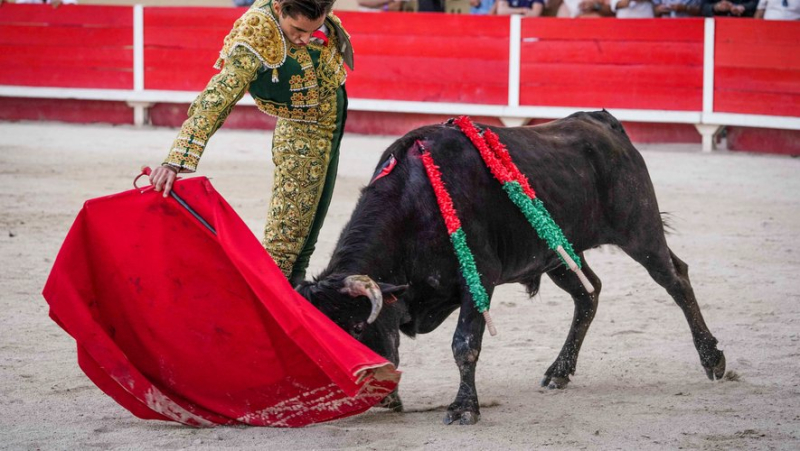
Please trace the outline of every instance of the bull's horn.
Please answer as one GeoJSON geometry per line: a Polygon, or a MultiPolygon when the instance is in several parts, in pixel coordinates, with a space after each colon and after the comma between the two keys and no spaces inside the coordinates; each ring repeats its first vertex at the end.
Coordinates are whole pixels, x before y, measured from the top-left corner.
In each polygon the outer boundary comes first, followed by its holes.
{"type": "Polygon", "coordinates": [[[349,275],[344,280],[344,287],[339,291],[352,297],[365,296],[370,299],[372,306],[371,312],[367,322],[369,324],[373,323],[377,318],[381,310],[383,303],[382,294],[378,285],[372,279],[365,275],[349,275]]]}

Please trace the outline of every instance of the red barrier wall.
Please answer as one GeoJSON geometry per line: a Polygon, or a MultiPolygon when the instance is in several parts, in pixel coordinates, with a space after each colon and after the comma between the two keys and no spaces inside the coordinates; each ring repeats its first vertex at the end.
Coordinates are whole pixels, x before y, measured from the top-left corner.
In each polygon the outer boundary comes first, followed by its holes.
{"type": "Polygon", "coordinates": [[[800,21],[758,21],[720,18],[716,22],[714,110],[718,112],[788,116],[800,116],[800,21]]]}
{"type": "MultiPolygon", "coordinates": [[[[376,15],[342,12],[340,16],[350,34],[355,50],[355,71],[350,72],[347,84],[350,97],[401,100],[499,104],[506,104],[508,85],[508,17],[476,17],[433,14],[382,14],[380,26],[376,26],[376,15]]],[[[240,9],[202,8],[169,8],[154,7],[145,9],[145,89],[200,91],[216,71],[211,67],[217,58],[223,39],[236,19],[244,12],[240,9]]]]}
{"type": "Polygon", "coordinates": [[[693,19],[649,20],[567,20],[555,18],[534,18],[522,20],[521,77],[520,104],[546,106],[593,106],[613,108],[698,111],[702,109],[703,65],[703,21],[693,19]]]}
{"type": "Polygon", "coordinates": [[[509,17],[488,16],[450,15],[426,13],[381,13],[380,20],[373,14],[342,12],[338,14],[350,34],[355,51],[355,69],[347,80],[348,95],[354,98],[494,104],[507,104],[508,95],[509,17]]]}
{"type": "MultiPolygon", "coordinates": [[[[597,107],[655,110],[701,111],[702,103],[704,20],[695,19],[651,20],[570,20],[550,18],[527,18],[522,20],[520,105],[531,106],[597,107]]],[[[508,95],[510,21],[508,17],[429,14],[340,12],[356,50],[356,70],[350,73],[347,85],[351,98],[507,105],[508,95]]],[[[133,90],[133,7],[66,5],[56,9],[39,5],[4,4],[0,10],[0,85],[133,90]]],[[[716,23],[714,111],[800,117],[800,54],[797,50],[800,22],[744,20],[717,18],[716,23]]],[[[245,10],[241,8],[144,7],[145,90],[201,91],[216,70],[212,67],[227,31],[245,10]]],[[[132,111],[122,102],[43,100],[2,97],[0,120],[35,119],[94,122],[132,123],[132,111]]],[[[440,115],[351,112],[348,131],[397,134],[421,122],[439,121],[440,115]]],[[[699,137],[689,124],[668,124],[659,126],[627,124],[635,141],[697,141],[699,137]]],[[[150,110],[153,123],[177,125],[183,121],[186,107],[160,103],[150,110]]],[[[256,117],[254,107],[230,118],[226,126],[241,128],[271,128],[274,121],[256,117]]],[[[764,135],[751,131],[732,133],[731,146],[752,149],[764,135]]],[[[770,134],[769,141],[796,154],[790,142],[800,131],[770,134]]]]}
{"type": "Polygon", "coordinates": [[[56,10],[38,5],[4,5],[0,11],[0,84],[11,85],[87,88],[133,89],[133,8],[127,7],[64,5],[56,10]]]}
{"type": "Polygon", "coordinates": [[[213,66],[219,55],[224,38],[231,29],[233,23],[246,11],[239,8],[208,8],[148,7],[144,9],[145,79],[145,89],[191,91],[201,91],[206,85],[211,77],[218,72],[213,66]]]}

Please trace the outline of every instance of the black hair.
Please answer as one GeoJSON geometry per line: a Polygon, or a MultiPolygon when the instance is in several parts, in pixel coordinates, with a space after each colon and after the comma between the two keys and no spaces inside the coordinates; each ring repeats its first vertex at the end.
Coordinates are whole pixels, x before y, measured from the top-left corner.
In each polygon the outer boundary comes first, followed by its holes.
{"type": "Polygon", "coordinates": [[[324,16],[331,12],[335,0],[278,0],[281,6],[281,15],[295,18],[299,15],[314,20],[324,16]]]}

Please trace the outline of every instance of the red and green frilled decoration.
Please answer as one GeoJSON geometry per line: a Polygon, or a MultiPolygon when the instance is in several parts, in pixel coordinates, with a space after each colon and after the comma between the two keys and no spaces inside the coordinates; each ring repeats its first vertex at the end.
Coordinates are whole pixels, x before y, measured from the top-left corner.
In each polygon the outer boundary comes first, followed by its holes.
{"type": "MultiPolygon", "coordinates": [[[[462,116],[453,121],[478,150],[489,170],[500,183],[512,202],[516,205],[537,233],[570,269],[578,276],[584,287],[590,293],[594,292],[594,288],[582,272],[580,259],[571,245],[531,187],[526,177],[513,162],[506,148],[495,133],[487,129],[481,134],[468,117],[462,116]]],[[[483,314],[491,335],[496,335],[496,330],[489,314],[489,297],[482,283],[471,251],[467,244],[467,240],[451,198],[444,185],[439,169],[435,164],[431,154],[419,140],[417,143],[423,151],[422,160],[436,196],[438,204],[459,263],[461,271],[477,309],[483,314]]]]}
{"type": "Polygon", "coordinates": [[[443,183],[439,169],[435,164],[431,154],[421,142],[417,141],[418,146],[422,149],[422,160],[433,189],[452,244],[456,254],[462,274],[478,311],[482,313],[486,321],[487,326],[491,335],[496,335],[496,330],[489,314],[489,297],[480,279],[472,252],[468,246],[465,233],[462,227],[451,198],[443,183]]]}

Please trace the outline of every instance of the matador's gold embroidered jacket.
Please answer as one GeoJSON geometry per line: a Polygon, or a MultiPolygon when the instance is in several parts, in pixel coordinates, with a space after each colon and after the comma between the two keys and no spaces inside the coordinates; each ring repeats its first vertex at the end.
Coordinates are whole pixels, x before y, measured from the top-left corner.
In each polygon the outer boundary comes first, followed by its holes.
{"type": "Polygon", "coordinates": [[[164,162],[182,172],[194,172],[209,139],[221,126],[237,102],[249,90],[259,109],[267,114],[292,121],[317,123],[322,115],[337,113],[323,110],[322,96],[335,96],[336,89],[344,84],[346,77],[343,61],[352,67],[352,51],[347,34],[336,16],[330,13],[324,22],[330,33],[328,45],[315,49],[298,46],[286,41],[280,27],[271,0],[258,0],[234,25],[224,42],[216,67],[222,69],[210,81],[192,104],[188,112],[189,118],[185,121],[164,162]]]}

